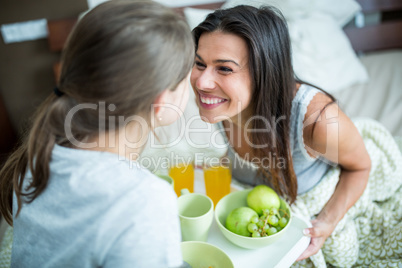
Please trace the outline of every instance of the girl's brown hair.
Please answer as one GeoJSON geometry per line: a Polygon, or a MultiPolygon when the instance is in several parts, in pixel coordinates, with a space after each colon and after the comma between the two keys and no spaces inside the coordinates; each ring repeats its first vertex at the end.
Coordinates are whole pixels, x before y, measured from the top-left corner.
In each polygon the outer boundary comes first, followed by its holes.
{"type": "Polygon", "coordinates": [[[17,200],[16,217],[23,202],[30,203],[44,191],[47,185],[50,173],[49,166],[52,150],[55,144],[73,148],[71,141],[72,136],[78,142],[85,143],[97,137],[101,131],[106,132],[115,126],[109,119],[118,116],[127,117],[138,114],[145,115],[150,122],[151,106],[157,96],[166,89],[174,90],[181,81],[186,78],[193,64],[194,54],[194,45],[190,30],[184,19],[172,10],[152,1],[114,1],[106,2],[96,7],[84,16],[73,29],[62,55],[62,66],[58,89],[64,94],[60,97],[52,93],[41,105],[34,116],[30,131],[18,149],[10,156],[0,172],[0,187],[1,191],[0,208],[1,212],[9,224],[12,224],[12,202],[14,190],[17,200]],[[97,109],[78,109],[70,120],[66,120],[67,115],[80,104],[90,104],[97,109]],[[32,180],[23,183],[28,171],[32,174],[32,180]],[[99,112],[103,104],[103,113],[99,112]]]}

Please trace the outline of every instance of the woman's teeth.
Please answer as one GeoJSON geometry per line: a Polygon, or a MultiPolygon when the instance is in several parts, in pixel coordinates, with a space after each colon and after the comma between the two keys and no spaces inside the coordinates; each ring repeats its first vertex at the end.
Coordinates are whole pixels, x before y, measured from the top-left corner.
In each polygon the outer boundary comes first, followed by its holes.
{"type": "Polygon", "coordinates": [[[226,99],[214,98],[210,98],[200,97],[202,103],[209,104],[216,104],[224,101],[226,99]]]}

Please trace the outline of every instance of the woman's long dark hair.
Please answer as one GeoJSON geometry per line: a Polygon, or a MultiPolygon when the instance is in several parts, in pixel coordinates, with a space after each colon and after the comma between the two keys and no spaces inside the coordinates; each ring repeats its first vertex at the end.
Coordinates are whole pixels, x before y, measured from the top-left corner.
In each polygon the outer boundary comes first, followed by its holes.
{"type": "Polygon", "coordinates": [[[17,198],[16,211],[17,216],[24,202],[30,203],[42,193],[47,186],[50,174],[49,165],[53,148],[57,144],[68,147],[77,147],[71,142],[70,135],[80,143],[85,143],[97,137],[100,132],[113,131],[115,125],[108,120],[117,116],[126,118],[133,115],[143,115],[148,122],[151,116],[151,106],[159,94],[167,89],[175,90],[177,86],[189,73],[193,65],[194,45],[190,30],[184,19],[171,9],[152,1],[108,1],[94,8],[79,21],[70,36],[62,57],[62,67],[58,90],[64,93],[61,97],[52,93],[39,108],[33,118],[32,127],[21,145],[9,158],[0,172],[0,211],[9,224],[12,224],[13,190],[17,198]],[[83,109],[75,114],[69,125],[65,125],[69,112],[82,103],[96,104],[97,109],[83,109]],[[99,102],[104,102],[105,107],[112,103],[116,109],[104,109],[104,115],[100,111],[99,102]],[[28,181],[25,177],[28,170],[32,173],[32,180],[28,181]],[[71,133],[65,132],[67,126],[71,133]]]}
{"type": "Polygon", "coordinates": [[[216,11],[208,15],[206,19],[193,30],[193,34],[197,50],[199,40],[202,34],[218,31],[233,34],[242,38],[247,43],[249,56],[249,70],[252,82],[252,98],[251,107],[253,116],[257,116],[266,120],[253,120],[251,125],[252,129],[265,129],[269,126],[269,132],[252,132],[251,139],[253,146],[252,156],[261,159],[271,155],[274,163],[279,163],[281,159],[285,159],[286,164],[282,167],[275,165],[265,168],[261,166],[259,170],[279,194],[288,198],[292,204],[297,197],[297,179],[293,168],[289,137],[290,129],[290,114],[292,102],[296,88],[296,80],[292,65],[290,39],[286,22],[280,11],[273,7],[264,7],[258,8],[241,5],[232,8],[216,11]]]}

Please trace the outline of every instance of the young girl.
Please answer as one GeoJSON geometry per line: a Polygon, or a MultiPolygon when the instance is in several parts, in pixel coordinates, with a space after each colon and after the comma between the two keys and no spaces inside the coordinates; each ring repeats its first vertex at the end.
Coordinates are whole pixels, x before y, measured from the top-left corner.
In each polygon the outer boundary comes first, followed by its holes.
{"type": "Polygon", "coordinates": [[[1,171],[1,212],[9,224],[13,224],[12,267],[168,267],[181,265],[180,232],[174,191],[167,183],[135,164],[135,158],[141,151],[150,131],[157,127],[169,124],[177,119],[177,112],[165,107],[173,105],[183,111],[188,99],[187,78],[193,64],[194,46],[191,33],[185,21],[173,11],[159,4],[149,1],[109,1],[93,9],[80,20],[73,31],[63,53],[61,74],[58,87],[44,102],[35,115],[31,129],[25,141],[11,156],[1,171]]]}
{"type": "MultiPolygon", "coordinates": [[[[318,186],[332,166],[337,166],[341,169],[336,185],[312,221],[312,227],[304,230],[305,234],[311,237],[311,243],[299,259],[305,259],[317,253],[348,211],[362,195],[368,182],[371,165],[371,160],[362,138],[354,123],[341,111],[332,97],[321,90],[295,79],[291,60],[290,41],[286,22],[278,10],[268,7],[258,9],[250,6],[239,6],[224,10],[218,10],[211,14],[193,30],[196,46],[195,64],[190,78],[197,100],[201,117],[208,122],[217,124],[225,135],[230,146],[229,155],[233,160],[233,176],[241,182],[253,185],[268,184],[292,203],[301,195],[313,190],[318,186]]],[[[349,263],[353,264],[357,257],[353,256],[349,263]]],[[[400,181],[393,186],[398,189],[400,181]]],[[[330,248],[327,253],[331,254],[330,248]]]]}

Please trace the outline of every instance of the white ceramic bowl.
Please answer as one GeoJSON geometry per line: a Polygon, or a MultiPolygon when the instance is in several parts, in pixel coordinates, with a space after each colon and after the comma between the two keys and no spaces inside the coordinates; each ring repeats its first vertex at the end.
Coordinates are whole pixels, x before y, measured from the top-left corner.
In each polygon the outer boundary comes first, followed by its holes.
{"type": "Polygon", "coordinates": [[[182,251],[183,259],[185,261],[193,268],[207,268],[211,267],[218,268],[234,268],[234,265],[229,257],[224,251],[217,247],[211,244],[205,242],[195,241],[187,241],[181,243],[181,247],[182,251]]]}
{"type": "Polygon", "coordinates": [[[233,192],[227,195],[220,200],[216,206],[215,211],[215,219],[220,230],[227,239],[236,245],[244,248],[253,249],[261,248],[271,244],[278,240],[287,230],[290,225],[292,220],[292,216],[288,204],[281,198],[281,205],[280,209],[284,210],[290,215],[288,223],[282,230],[275,234],[270,236],[264,237],[248,237],[236,234],[232,232],[226,228],[226,219],[230,212],[235,208],[247,206],[247,195],[253,189],[244,190],[233,192]]]}

